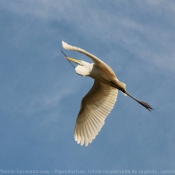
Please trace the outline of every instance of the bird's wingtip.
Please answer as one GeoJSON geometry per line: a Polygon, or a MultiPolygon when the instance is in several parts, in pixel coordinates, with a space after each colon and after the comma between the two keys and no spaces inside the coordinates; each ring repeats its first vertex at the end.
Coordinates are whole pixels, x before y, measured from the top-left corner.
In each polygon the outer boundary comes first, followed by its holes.
{"type": "Polygon", "coordinates": [[[62,46],[64,49],[68,49],[69,46],[66,42],[62,41],[62,46]]]}
{"type": "Polygon", "coordinates": [[[66,43],[63,41],[62,42],[62,45],[63,49],[66,43]]]}

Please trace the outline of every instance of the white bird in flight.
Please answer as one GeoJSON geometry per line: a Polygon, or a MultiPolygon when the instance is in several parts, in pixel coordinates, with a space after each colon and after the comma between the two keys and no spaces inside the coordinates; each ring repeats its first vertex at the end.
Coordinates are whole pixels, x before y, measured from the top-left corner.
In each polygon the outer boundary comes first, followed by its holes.
{"type": "Polygon", "coordinates": [[[88,76],[94,79],[94,83],[92,87],[88,93],[84,96],[81,103],[80,110],[78,114],[75,127],[74,134],[75,141],[79,144],[83,145],[88,146],[96,136],[101,129],[104,124],[106,118],[112,109],[116,101],[119,89],[125,96],[126,94],[150,111],[154,109],[150,105],[137,99],[131,95],[126,91],[126,85],[118,80],[113,70],[105,63],[95,56],[88,52],[80,48],[73,46],[69,45],[62,40],[62,45],[64,49],[77,51],[84,54],[90,58],[94,62],[90,64],[90,63],[86,62],[65,56],[67,60],[77,63],[79,65],[75,69],[76,73],[82,76],[88,76]]]}

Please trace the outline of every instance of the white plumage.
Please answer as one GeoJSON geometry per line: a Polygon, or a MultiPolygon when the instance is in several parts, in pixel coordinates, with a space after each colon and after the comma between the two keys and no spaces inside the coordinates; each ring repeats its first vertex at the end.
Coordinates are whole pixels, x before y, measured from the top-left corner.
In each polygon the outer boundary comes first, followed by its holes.
{"type": "Polygon", "coordinates": [[[71,61],[75,62],[79,65],[74,69],[79,75],[88,76],[94,79],[94,83],[90,91],[86,94],[82,100],[79,113],[77,117],[74,134],[75,141],[79,144],[88,146],[96,136],[101,129],[105,122],[106,118],[113,108],[116,101],[119,90],[126,95],[128,95],[149,110],[153,109],[146,103],[139,101],[128,93],[127,93],[126,89],[126,85],[118,80],[115,74],[111,68],[97,57],[82,49],[74,46],[69,45],[62,40],[62,45],[64,49],[77,51],[82,53],[91,58],[93,62],[91,64],[84,61],[74,59],[66,56],[67,59],[71,61]]]}

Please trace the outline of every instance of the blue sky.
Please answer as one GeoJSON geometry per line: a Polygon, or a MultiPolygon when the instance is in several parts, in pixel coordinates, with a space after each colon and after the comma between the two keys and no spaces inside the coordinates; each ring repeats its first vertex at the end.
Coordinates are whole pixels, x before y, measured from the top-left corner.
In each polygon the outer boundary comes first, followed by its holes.
{"type": "MultiPolygon", "coordinates": [[[[0,170],[47,170],[53,175],[55,169],[62,170],[110,170],[137,170],[156,170],[160,172],[164,170],[175,170],[175,120],[174,116],[175,96],[175,48],[175,0],[169,0],[111,0],[107,1],[103,0],[90,1],[86,0],[25,0],[0,0],[0,121],[0,170]],[[104,127],[93,142],[87,148],[76,144],[73,136],[75,123],[82,97],[88,92],[94,81],[90,78],[78,76],[74,70],[64,58],[61,52],[62,48],[61,41],[63,40],[68,43],[82,48],[97,56],[112,68],[120,81],[126,83],[128,92],[151,105],[155,110],[150,112],[120,92],[114,108],[106,119],[104,127]]],[[[64,51],[68,56],[91,62],[90,59],[79,53],[72,51],[64,51]]]]}

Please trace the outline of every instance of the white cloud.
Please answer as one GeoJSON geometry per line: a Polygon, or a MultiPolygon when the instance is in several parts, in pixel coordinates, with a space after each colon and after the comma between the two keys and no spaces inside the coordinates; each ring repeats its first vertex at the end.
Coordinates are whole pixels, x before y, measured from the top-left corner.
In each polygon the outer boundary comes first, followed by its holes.
{"type": "MultiPolygon", "coordinates": [[[[1,76],[1,95],[4,95],[3,99],[0,104],[1,109],[5,115],[1,122],[4,128],[2,133],[6,133],[1,142],[5,145],[2,150],[7,150],[6,146],[8,145],[9,156],[4,156],[9,164],[17,167],[20,163],[25,162],[34,155],[30,156],[34,149],[36,156],[29,160],[26,167],[36,163],[36,158],[38,165],[46,166],[57,166],[59,161],[64,169],[69,164],[73,167],[80,167],[85,166],[85,161],[89,167],[113,168],[117,164],[118,167],[130,166],[136,168],[143,164],[140,160],[144,157],[145,163],[144,167],[151,166],[150,160],[154,160],[156,166],[158,160],[161,166],[163,161],[159,161],[162,155],[158,151],[154,152],[156,146],[160,146],[163,141],[167,141],[158,131],[164,133],[168,133],[164,128],[170,122],[165,118],[170,115],[173,110],[173,97],[174,82],[166,81],[169,77],[173,79],[174,67],[174,46],[175,42],[174,33],[174,1],[110,1],[81,1],[36,0],[24,1],[2,1],[0,7],[8,19],[9,15],[11,20],[4,20],[3,26],[6,32],[13,31],[13,40],[7,32],[4,42],[8,40],[7,48],[4,47],[7,55],[2,62],[4,67],[11,73],[7,74],[0,74],[5,76],[1,76]],[[56,57],[62,58],[60,51],[62,38],[66,38],[68,43],[82,48],[93,53],[112,65],[128,81],[133,84],[127,85],[128,89],[133,86],[134,93],[150,100],[151,105],[155,103],[155,110],[150,115],[140,106],[133,104],[128,98],[124,98],[124,102],[129,104],[120,103],[122,99],[120,95],[117,103],[105,125],[102,131],[104,135],[99,136],[88,148],[83,148],[76,145],[73,140],[73,127],[77,112],[83,95],[85,95],[92,85],[85,77],[79,77],[73,74],[72,68],[65,69],[64,61],[59,60],[59,65],[54,65],[56,57]],[[14,145],[9,145],[6,138],[13,140],[12,143],[16,143],[16,137],[20,140],[26,136],[30,137],[30,146],[23,147],[18,144],[19,148],[15,149],[16,155],[20,154],[21,158],[15,165],[9,161],[14,153],[10,150],[14,145]],[[63,109],[62,102],[68,103],[68,97],[72,105],[66,113],[72,118],[66,118],[63,109]],[[20,126],[30,123],[29,126],[23,126],[24,134],[14,123],[10,124],[15,112],[16,115],[15,122],[20,126]],[[153,66],[146,73],[146,62],[153,66]],[[92,159],[99,157],[95,164],[91,165],[92,159]],[[150,139],[154,144],[143,145],[143,141],[150,143],[150,139]],[[52,150],[53,155],[47,157],[48,151],[52,150]],[[38,152],[38,149],[44,158],[42,161],[38,152]],[[15,22],[15,25],[8,25],[11,21],[15,22]],[[84,155],[92,155],[85,160],[84,155]],[[62,158],[68,156],[64,163],[62,158]],[[71,130],[71,135],[65,135],[71,130]],[[113,160],[113,165],[107,164],[113,160]],[[53,22],[56,26],[49,25],[53,22]],[[71,109],[76,114],[71,114],[71,109]],[[130,105],[136,105],[126,109],[130,105]],[[10,135],[10,131],[15,133],[10,135]],[[69,139],[71,144],[67,144],[69,139]],[[110,145],[111,149],[106,149],[110,145]],[[19,133],[23,136],[18,137],[19,133]],[[102,158],[106,156],[107,160],[102,158]],[[142,71],[140,74],[137,70],[142,71]],[[167,123],[163,123],[166,119],[167,123]],[[39,149],[42,145],[43,149],[39,149]],[[65,140],[58,140],[61,138],[65,140]]],[[[77,54],[69,51],[70,56],[77,54]]],[[[169,154],[168,147],[165,145],[164,147],[169,154]]],[[[168,139],[169,146],[173,143],[168,139]]],[[[78,58],[82,57],[78,52],[78,58]]],[[[167,165],[169,160],[167,155],[167,165]]]]}

